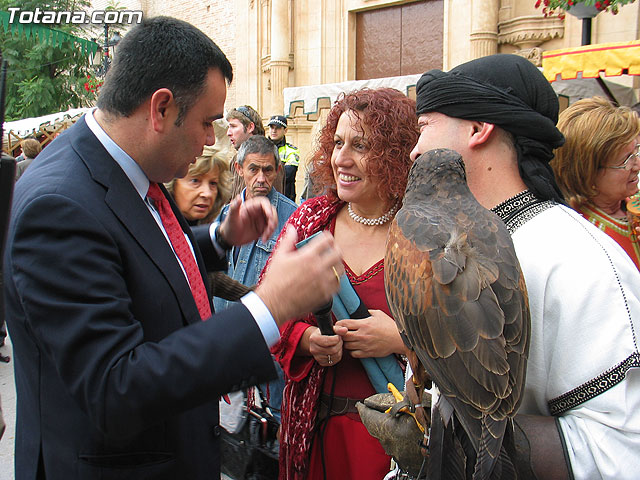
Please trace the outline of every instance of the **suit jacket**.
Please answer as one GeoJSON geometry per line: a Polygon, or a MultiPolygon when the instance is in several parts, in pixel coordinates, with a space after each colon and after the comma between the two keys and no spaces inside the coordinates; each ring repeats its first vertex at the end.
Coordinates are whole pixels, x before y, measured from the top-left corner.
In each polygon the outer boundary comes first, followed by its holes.
{"type": "MultiPolygon", "coordinates": [[[[43,469],[47,479],[219,479],[218,428],[218,396],[275,377],[269,351],[255,320],[241,303],[202,322],[186,279],[166,239],[128,178],[81,119],[53,142],[27,170],[16,187],[4,264],[8,324],[14,348],[17,395],[16,480],[42,478],[43,469]]],[[[198,243],[205,246],[208,267],[223,266],[204,228],[197,241],[173,203],[173,210],[191,239],[203,278],[206,272],[198,243]]]]}

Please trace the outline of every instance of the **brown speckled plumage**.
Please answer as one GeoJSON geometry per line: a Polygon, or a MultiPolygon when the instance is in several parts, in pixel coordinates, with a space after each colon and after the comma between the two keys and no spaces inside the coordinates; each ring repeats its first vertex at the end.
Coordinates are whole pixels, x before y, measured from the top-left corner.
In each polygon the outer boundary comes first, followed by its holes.
{"type": "MultiPolygon", "coordinates": [[[[472,444],[476,459],[471,465],[469,455],[464,469],[475,479],[495,478],[494,466],[500,464],[501,478],[508,478],[503,462],[495,462],[501,453],[505,429],[519,406],[524,385],[530,334],[530,320],[525,284],[510,236],[500,218],[480,205],[468,189],[461,156],[455,151],[439,149],[427,152],[417,159],[411,170],[402,209],[397,214],[390,228],[385,259],[385,285],[389,305],[405,343],[415,351],[422,365],[442,394],[442,402],[433,412],[432,424],[441,421],[442,425],[432,427],[431,463],[442,461],[433,433],[451,428],[457,436],[464,435],[456,425],[461,425],[469,440],[460,440],[472,444]]],[[[433,464],[431,472],[443,471],[433,464]]]]}

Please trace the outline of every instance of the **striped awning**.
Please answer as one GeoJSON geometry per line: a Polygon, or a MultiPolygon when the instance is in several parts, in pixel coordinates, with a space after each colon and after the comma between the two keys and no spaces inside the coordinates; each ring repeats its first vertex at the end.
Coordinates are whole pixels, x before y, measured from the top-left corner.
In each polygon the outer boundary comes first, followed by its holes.
{"type": "Polygon", "coordinates": [[[581,78],[598,78],[601,71],[608,77],[626,74],[633,75],[640,75],[640,41],[588,45],[574,48],[554,50],[544,52],[542,63],[543,72],[548,81],[575,79],[581,74],[581,78]]]}

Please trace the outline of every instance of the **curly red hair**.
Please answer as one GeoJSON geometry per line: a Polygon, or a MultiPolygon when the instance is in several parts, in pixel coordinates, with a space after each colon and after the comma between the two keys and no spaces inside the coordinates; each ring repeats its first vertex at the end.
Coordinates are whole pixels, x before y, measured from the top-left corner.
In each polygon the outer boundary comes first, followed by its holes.
{"type": "Polygon", "coordinates": [[[381,198],[403,198],[411,164],[410,153],[417,142],[419,135],[416,116],[416,102],[395,89],[389,88],[363,89],[340,95],[329,112],[326,124],[322,129],[318,139],[318,145],[312,156],[313,168],[312,178],[319,191],[336,196],[336,184],[331,164],[331,158],[334,148],[334,136],[340,116],[347,111],[352,111],[371,131],[367,139],[369,148],[367,160],[366,174],[378,184],[381,198]]]}

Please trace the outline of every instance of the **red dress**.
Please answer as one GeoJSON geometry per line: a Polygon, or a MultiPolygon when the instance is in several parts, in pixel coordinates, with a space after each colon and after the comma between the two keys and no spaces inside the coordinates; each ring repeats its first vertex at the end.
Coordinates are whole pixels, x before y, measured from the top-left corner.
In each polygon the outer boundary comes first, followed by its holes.
{"type": "MultiPolygon", "coordinates": [[[[308,476],[308,480],[323,480],[322,452],[321,443],[324,450],[324,462],[327,479],[382,479],[389,471],[391,457],[387,456],[378,440],[370,436],[356,412],[343,415],[330,417],[321,435],[317,431],[314,439],[308,476]]],[[[332,368],[328,368],[324,379],[323,392],[330,395],[334,374],[335,378],[334,396],[363,399],[376,393],[359,359],[355,359],[345,350],[341,361],[332,368]]],[[[345,263],[346,272],[357,293],[368,308],[381,310],[390,315],[384,289],[384,281],[383,260],[381,260],[360,276],[356,276],[345,263]]]]}
{"type": "MultiPolygon", "coordinates": [[[[312,315],[288,323],[281,333],[282,337],[274,352],[287,377],[283,401],[282,420],[282,432],[280,444],[280,479],[323,479],[323,463],[326,470],[326,478],[334,480],[371,479],[382,479],[389,470],[391,458],[386,455],[378,440],[370,436],[356,412],[332,416],[319,429],[316,421],[320,391],[330,393],[333,387],[334,396],[355,399],[363,399],[376,393],[359,359],[354,359],[345,350],[341,362],[330,368],[321,367],[311,356],[296,356],[295,351],[305,330],[316,324],[312,315]]],[[[299,241],[320,230],[333,230],[336,213],[344,206],[344,202],[326,197],[318,197],[305,202],[288,220],[297,229],[299,241]]],[[[345,263],[346,272],[356,291],[368,308],[381,310],[391,315],[385,297],[383,259],[357,277],[345,263]]]]}

